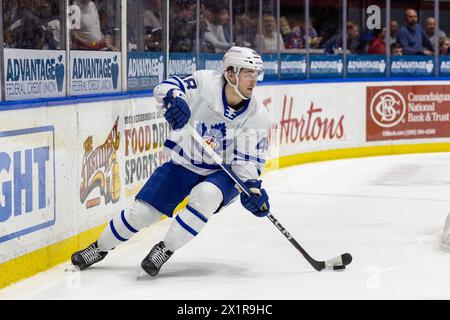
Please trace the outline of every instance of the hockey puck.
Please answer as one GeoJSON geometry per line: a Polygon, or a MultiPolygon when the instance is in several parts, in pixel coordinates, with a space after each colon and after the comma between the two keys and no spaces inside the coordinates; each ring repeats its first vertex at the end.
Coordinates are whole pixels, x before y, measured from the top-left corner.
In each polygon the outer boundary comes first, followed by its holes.
{"type": "Polygon", "coordinates": [[[343,266],[344,264],[344,267],[352,262],[352,258],[351,254],[347,253],[341,255],[343,266]]]}

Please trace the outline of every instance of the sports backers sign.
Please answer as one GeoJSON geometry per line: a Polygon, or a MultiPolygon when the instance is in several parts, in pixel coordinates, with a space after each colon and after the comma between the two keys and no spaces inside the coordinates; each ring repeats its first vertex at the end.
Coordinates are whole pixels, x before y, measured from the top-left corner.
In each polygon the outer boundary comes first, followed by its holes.
{"type": "Polygon", "coordinates": [[[121,92],[121,57],[120,52],[79,51],[71,51],[70,55],[71,71],[71,76],[72,80],[71,87],[71,92],[73,95],[102,93],[109,92],[121,92]]]}
{"type": "Polygon", "coordinates": [[[40,98],[60,97],[66,95],[65,77],[67,70],[65,63],[66,58],[65,51],[47,50],[33,50],[11,49],[4,49],[4,64],[5,100],[14,100],[40,98]]]}
{"type": "Polygon", "coordinates": [[[367,141],[410,139],[437,138],[450,137],[450,86],[446,85],[414,85],[406,86],[367,87],[367,123],[366,127],[367,141]]]}

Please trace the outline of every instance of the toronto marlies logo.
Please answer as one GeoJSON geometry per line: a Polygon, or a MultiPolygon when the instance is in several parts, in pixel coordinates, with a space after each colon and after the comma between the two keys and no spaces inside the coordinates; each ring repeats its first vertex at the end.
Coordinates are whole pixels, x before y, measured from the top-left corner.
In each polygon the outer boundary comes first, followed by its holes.
{"type": "Polygon", "coordinates": [[[402,121],[406,113],[406,105],[405,101],[403,97],[400,93],[395,90],[391,89],[385,89],[377,93],[373,98],[371,102],[370,109],[370,113],[373,120],[378,126],[385,128],[389,128],[395,126],[402,121]]]}
{"type": "Polygon", "coordinates": [[[212,125],[209,129],[205,123],[199,122],[196,127],[197,132],[202,136],[204,140],[213,150],[218,151],[222,151],[226,149],[228,145],[232,140],[225,139],[227,134],[226,123],[221,123],[212,125]]]}

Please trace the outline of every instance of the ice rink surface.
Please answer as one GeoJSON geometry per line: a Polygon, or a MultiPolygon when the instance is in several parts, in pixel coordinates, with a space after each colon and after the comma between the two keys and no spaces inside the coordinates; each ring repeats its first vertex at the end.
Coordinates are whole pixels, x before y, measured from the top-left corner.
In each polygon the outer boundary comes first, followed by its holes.
{"type": "Polygon", "coordinates": [[[353,254],[353,261],[345,271],[315,271],[302,256],[266,218],[256,218],[242,208],[238,201],[212,218],[202,232],[194,240],[174,254],[155,279],[145,278],[138,280],[140,262],[156,242],[162,239],[171,222],[169,218],[140,232],[133,239],[112,251],[102,262],[83,272],[65,272],[68,262],[0,291],[0,299],[233,299],[450,299],[450,253],[439,249],[439,237],[447,214],[450,210],[450,153],[434,153],[341,160],[302,165],[268,173],[264,178],[264,184],[270,197],[272,213],[316,260],[325,260],[346,252],[353,254]]]}

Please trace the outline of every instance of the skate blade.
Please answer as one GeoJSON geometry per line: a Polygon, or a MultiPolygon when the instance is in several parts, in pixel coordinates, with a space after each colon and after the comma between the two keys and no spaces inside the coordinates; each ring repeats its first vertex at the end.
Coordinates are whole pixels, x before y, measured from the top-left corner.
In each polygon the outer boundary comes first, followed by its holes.
{"type": "Polygon", "coordinates": [[[137,278],[138,281],[144,280],[148,280],[153,278],[145,272],[146,271],[140,270],[138,275],[137,278]]]}
{"type": "Polygon", "coordinates": [[[65,270],[65,272],[78,272],[80,271],[79,267],[72,264],[71,264],[67,266],[65,270]]]}

